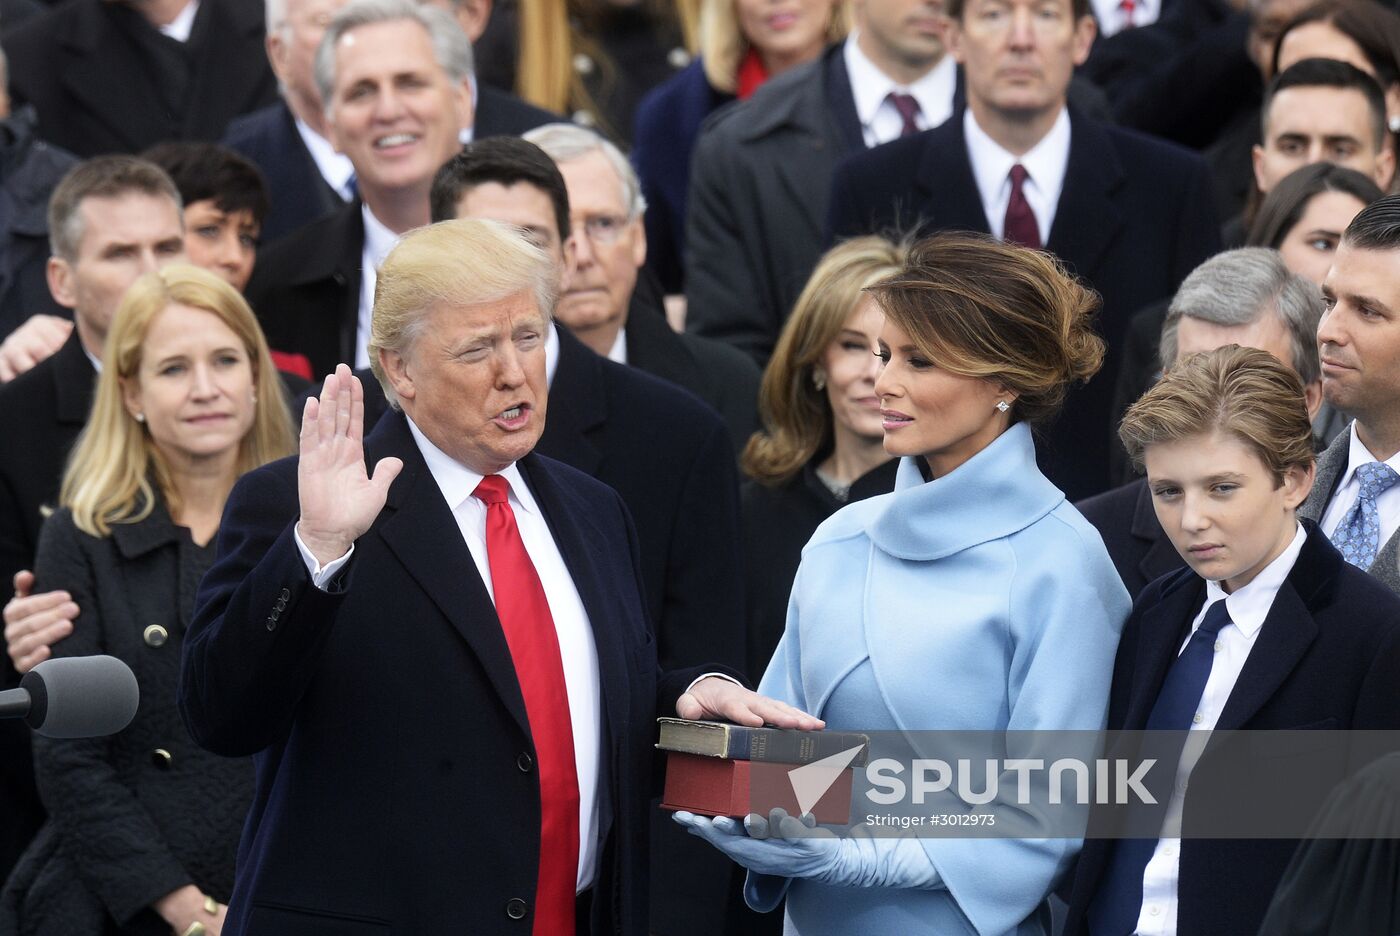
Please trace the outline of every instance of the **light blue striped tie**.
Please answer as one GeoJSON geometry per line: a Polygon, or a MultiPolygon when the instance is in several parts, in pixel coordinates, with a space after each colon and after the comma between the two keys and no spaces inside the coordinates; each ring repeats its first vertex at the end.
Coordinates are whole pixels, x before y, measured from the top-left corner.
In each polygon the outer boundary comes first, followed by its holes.
{"type": "Polygon", "coordinates": [[[1333,533],[1333,542],[1346,560],[1362,569],[1370,569],[1380,548],[1380,525],[1376,498],[1400,480],[1400,476],[1387,464],[1373,461],[1359,466],[1355,472],[1361,489],[1356,501],[1333,533]]]}

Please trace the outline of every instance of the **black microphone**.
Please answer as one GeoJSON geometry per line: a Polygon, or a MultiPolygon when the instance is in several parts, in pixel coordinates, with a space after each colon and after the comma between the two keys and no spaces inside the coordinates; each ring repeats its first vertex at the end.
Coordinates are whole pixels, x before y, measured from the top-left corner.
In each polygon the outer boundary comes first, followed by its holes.
{"type": "Polygon", "coordinates": [[[31,729],[46,737],[60,739],[92,738],[115,734],[125,728],[135,716],[139,701],[139,690],[135,676],[125,663],[112,656],[97,655],[46,660],[37,665],[22,678],[19,688],[0,692],[0,718],[23,717],[31,729]]]}

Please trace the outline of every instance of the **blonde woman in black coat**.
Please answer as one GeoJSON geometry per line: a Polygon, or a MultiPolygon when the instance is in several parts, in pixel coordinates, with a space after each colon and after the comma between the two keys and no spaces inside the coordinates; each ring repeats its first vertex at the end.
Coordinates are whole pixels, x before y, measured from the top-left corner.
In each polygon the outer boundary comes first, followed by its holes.
{"type": "Polygon", "coordinates": [[[58,510],[44,525],[35,568],[37,589],[67,591],[80,610],[71,636],[53,646],[57,656],[111,653],[131,665],[141,686],[141,705],[133,724],[115,737],[85,741],[35,741],[35,770],[49,819],[13,873],[0,900],[0,934],[218,934],[232,886],[235,852],[252,789],[252,762],[219,758],[197,748],[178,716],[176,694],[182,642],[198,583],[210,563],[225,498],[241,473],[292,451],[293,435],[278,379],[257,321],[237,291],[211,273],[182,264],[142,276],[128,292],[110,328],[92,412],[63,479],[58,510]]]}

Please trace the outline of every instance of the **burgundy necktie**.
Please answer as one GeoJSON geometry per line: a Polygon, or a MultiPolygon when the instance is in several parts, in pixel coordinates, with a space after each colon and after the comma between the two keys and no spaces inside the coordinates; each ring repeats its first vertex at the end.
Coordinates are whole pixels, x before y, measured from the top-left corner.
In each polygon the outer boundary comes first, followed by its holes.
{"type": "Polygon", "coordinates": [[[539,865],[532,936],[574,936],[576,917],[576,888],[579,854],[579,795],[570,709],[558,640],[543,586],[522,540],[507,496],[508,482],[495,474],[484,477],[473,494],[487,505],[486,542],[496,608],[509,647],[523,697],[537,760],[541,807],[539,865]]]}
{"type": "Polygon", "coordinates": [[[1037,220],[1024,194],[1024,184],[1028,176],[1026,169],[1018,163],[1010,169],[1011,193],[1005,216],[1004,227],[1004,239],[1022,246],[1037,250],[1042,248],[1037,220]]]}
{"type": "Polygon", "coordinates": [[[921,132],[916,121],[921,112],[920,104],[912,95],[905,93],[892,92],[886,97],[897,110],[902,120],[903,124],[900,136],[905,137],[921,132]]]}

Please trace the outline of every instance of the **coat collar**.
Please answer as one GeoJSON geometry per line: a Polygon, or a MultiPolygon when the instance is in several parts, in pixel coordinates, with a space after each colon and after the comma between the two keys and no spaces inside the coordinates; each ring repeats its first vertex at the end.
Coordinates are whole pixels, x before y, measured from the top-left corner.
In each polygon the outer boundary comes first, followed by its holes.
{"type": "Polygon", "coordinates": [[[56,416],[60,423],[80,426],[86,423],[95,391],[98,375],[82,346],[76,326],[69,338],[52,359],[53,365],[51,372],[56,392],[56,416]]]}
{"type": "Polygon", "coordinates": [[[835,43],[827,48],[819,59],[770,80],[754,94],[738,136],[741,141],[754,141],[784,127],[791,127],[821,136],[829,120],[840,128],[842,142],[847,153],[863,149],[864,145],[842,53],[843,43],[835,43]]]}
{"type": "MultiPolygon", "coordinates": [[[[1215,728],[1219,730],[1243,729],[1289,676],[1318,634],[1314,615],[1333,600],[1344,560],[1312,520],[1301,520],[1307,535],[1301,551],[1272,604],[1254,646],[1232,690],[1215,728]]],[[[1130,729],[1143,727],[1188,628],[1204,599],[1205,581],[1185,568],[1164,587],[1161,600],[1143,614],[1134,671],[1134,689],[1123,727],[1130,729]]]]}
{"type": "Polygon", "coordinates": [[[155,503],[149,516],[140,522],[112,524],[111,537],[123,559],[132,560],[165,546],[179,542],[184,534],[171,518],[163,499],[157,493],[155,503]]]}
{"type": "Polygon", "coordinates": [[[643,270],[629,306],[626,330],[627,360],[629,365],[683,387],[698,387],[708,384],[707,376],[696,359],[692,356],[681,337],[667,324],[658,289],[644,282],[648,277],[643,270]]]}
{"type": "Polygon", "coordinates": [[[1338,434],[1317,459],[1315,479],[1309,495],[1298,511],[1299,516],[1319,523],[1348,465],[1351,433],[1347,431],[1338,434]]]}
{"type": "Polygon", "coordinates": [[[896,479],[896,496],[890,499],[869,530],[872,542],[884,552],[901,559],[924,561],[934,560],[1018,532],[1048,514],[1064,500],[1064,495],[1037,469],[1032,434],[1027,424],[1017,423],[949,475],[925,483],[914,458],[902,459],[896,479]]]}
{"type": "Polygon", "coordinates": [[[1047,243],[1048,250],[1064,260],[1080,276],[1090,277],[1108,248],[1117,238],[1126,218],[1113,199],[1127,177],[1110,135],[1103,127],[1071,106],[1071,145],[1064,183],[1047,243]]]}
{"type": "Polygon", "coordinates": [[[307,251],[289,285],[306,285],[331,279],[348,287],[353,286],[354,300],[358,304],[360,269],[365,237],[361,199],[355,198],[317,224],[315,236],[302,239],[307,251]]]}
{"type": "Polygon", "coordinates": [[[492,602],[454,518],[413,439],[405,416],[399,411],[387,412],[365,443],[367,462],[372,465],[388,455],[401,458],[405,466],[389,489],[385,508],[375,525],[382,540],[424,592],[470,646],[500,699],[525,733],[529,734],[528,719],[510,652],[492,602]]]}
{"type": "MultiPolygon", "coordinates": [[[[1113,199],[1127,177],[1112,140],[1103,127],[1070,105],[1071,141],[1068,164],[1047,247],[1082,276],[1090,275],[1118,234],[1126,218],[1113,199]]],[[[927,134],[914,183],[930,217],[917,219],[944,229],[956,228],[986,233],[991,231],[970,165],[961,112],[927,134]]]]}
{"type": "Polygon", "coordinates": [[[790,203],[798,208],[798,216],[805,220],[813,242],[820,242],[826,220],[826,193],[824,188],[817,199],[813,197],[813,179],[829,180],[838,162],[847,155],[865,150],[864,141],[842,52],[843,42],[830,45],[821,58],[771,79],[744,105],[735,138],[740,144],[759,143],[772,134],[788,133],[794,142],[787,141],[773,163],[778,182],[786,190],[790,203]]]}
{"type": "Polygon", "coordinates": [[[924,143],[913,183],[919,196],[913,203],[924,206],[927,217],[900,220],[936,225],[940,229],[958,229],[990,234],[990,227],[982,205],[969,159],[961,110],[944,124],[927,132],[923,137],[924,143]]]}
{"type": "Polygon", "coordinates": [[[559,343],[558,365],[550,385],[544,430],[535,450],[541,454],[574,467],[595,476],[603,458],[601,434],[608,416],[608,390],[603,369],[612,364],[586,347],[562,325],[555,322],[559,343]]]}

